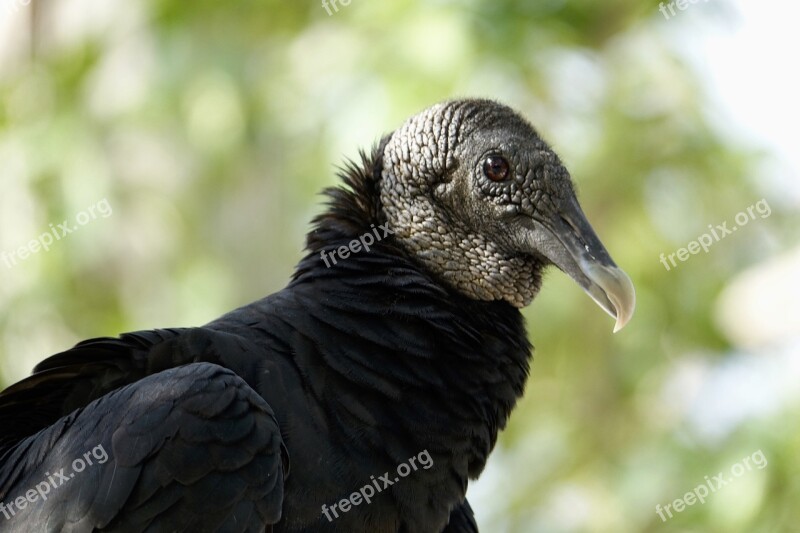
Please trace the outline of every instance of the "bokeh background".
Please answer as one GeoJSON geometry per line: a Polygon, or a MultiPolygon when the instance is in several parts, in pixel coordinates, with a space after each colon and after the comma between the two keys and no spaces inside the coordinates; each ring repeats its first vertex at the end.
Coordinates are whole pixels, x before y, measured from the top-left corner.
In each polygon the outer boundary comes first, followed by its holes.
{"type": "Polygon", "coordinates": [[[573,173],[585,212],[618,263],[634,278],[639,308],[626,330],[612,336],[612,321],[563,274],[551,271],[541,295],[525,312],[536,351],[531,380],[480,481],[471,485],[468,494],[484,532],[800,532],[800,257],[796,55],[798,8],[787,2],[685,2],[683,10],[636,0],[580,0],[352,1],[329,14],[319,2],[174,0],[1,0],[0,5],[0,252],[10,252],[106,200],[112,214],[90,219],[75,232],[11,265],[0,260],[0,384],[7,385],[25,376],[38,361],[85,338],[155,327],[199,325],[230,309],[283,288],[300,256],[310,218],[321,209],[320,189],[336,184],[336,168],[430,103],[458,96],[483,96],[501,100],[520,110],[554,146],[573,173]],[[734,217],[763,199],[771,210],[668,271],[659,259],[734,217]],[[664,522],[655,511],[722,471],[731,483],[664,522]],[[760,450],[768,463],[733,478],[730,468],[760,450]]]}

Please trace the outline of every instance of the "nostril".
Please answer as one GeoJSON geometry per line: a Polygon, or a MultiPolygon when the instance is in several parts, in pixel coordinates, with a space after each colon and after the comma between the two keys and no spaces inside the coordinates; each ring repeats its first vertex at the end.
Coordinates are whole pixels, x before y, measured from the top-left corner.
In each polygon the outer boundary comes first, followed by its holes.
{"type": "Polygon", "coordinates": [[[570,220],[561,215],[559,217],[563,223],[567,225],[572,231],[575,237],[586,252],[591,254],[589,245],[585,241],[579,230],[570,220]]]}

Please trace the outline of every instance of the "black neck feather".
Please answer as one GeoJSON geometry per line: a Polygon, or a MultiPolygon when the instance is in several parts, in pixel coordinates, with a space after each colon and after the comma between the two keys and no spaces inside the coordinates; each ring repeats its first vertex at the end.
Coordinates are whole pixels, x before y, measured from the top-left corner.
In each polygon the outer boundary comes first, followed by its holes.
{"type": "MultiPolygon", "coordinates": [[[[364,425],[373,420],[393,420],[385,431],[399,434],[370,433],[377,439],[419,437],[432,451],[471,457],[463,475],[477,476],[523,389],[528,374],[531,348],[520,311],[504,301],[474,301],[439,282],[416,261],[390,236],[376,242],[369,252],[361,252],[327,266],[320,252],[333,250],[384,224],[379,201],[380,147],[369,157],[362,153],[361,165],[350,164],[342,177],[345,187],[325,191],[330,200],[328,210],[314,220],[314,227],[308,236],[308,254],[299,264],[290,289],[304,308],[315,310],[314,331],[303,332],[324,342],[330,375],[325,387],[350,392],[336,397],[343,426],[364,425]]],[[[406,442],[404,446],[411,448],[421,443],[406,442]]]]}

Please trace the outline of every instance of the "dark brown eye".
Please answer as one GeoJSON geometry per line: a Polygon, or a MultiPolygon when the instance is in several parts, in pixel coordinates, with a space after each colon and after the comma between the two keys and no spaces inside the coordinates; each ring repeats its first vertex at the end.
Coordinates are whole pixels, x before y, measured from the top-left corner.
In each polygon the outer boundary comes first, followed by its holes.
{"type": "Polygon", "coordinates": [[[486,177],[491,180],[497,182],[505,180],[508,176],[510,171],[510,166],[508,162],[504,157],[497,155],[489,155],[484,162],[483,171],[486,177]]]}

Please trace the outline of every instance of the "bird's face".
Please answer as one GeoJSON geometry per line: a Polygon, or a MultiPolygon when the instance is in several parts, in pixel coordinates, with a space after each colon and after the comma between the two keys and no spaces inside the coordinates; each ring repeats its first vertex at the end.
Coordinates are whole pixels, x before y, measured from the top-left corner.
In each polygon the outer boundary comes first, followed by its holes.
{"type": "Polygon", "coordinates": [[[528,305],[541,285],[541,270],[552,263],[576,281],[603,309],[616,318],[615,332],[625,325],[633,313],[635,302],[634,288],[628,276],[616,266],[585,217],[576,198],[569,174],[556,155],[525,120],[507,107],[487,100],[463,100],[440,104],[418,114],[392,134],[384,148],[380,198],[389,225],[402,245],[438,276],[467,296],[482,300],[502,299],[518,307],[528,305]]]}

